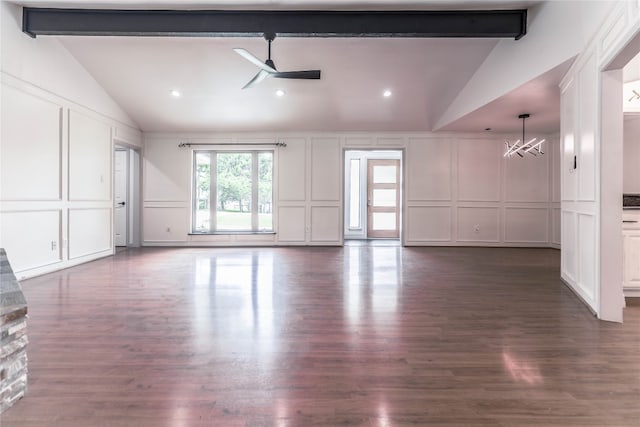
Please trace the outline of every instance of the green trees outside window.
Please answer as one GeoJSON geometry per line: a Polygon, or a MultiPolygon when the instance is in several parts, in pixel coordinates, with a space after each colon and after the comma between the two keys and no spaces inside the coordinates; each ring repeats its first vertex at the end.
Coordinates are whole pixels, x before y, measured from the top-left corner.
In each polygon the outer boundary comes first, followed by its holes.
{"type": "Polygon", "coordinates": [[[273,151],[245,151],[241,152],[221,151],[195,151],[194,156],[194,177],[193,232],[202,233],[232,231],[251,231],[256,232],[273,230],[273,151]]]}

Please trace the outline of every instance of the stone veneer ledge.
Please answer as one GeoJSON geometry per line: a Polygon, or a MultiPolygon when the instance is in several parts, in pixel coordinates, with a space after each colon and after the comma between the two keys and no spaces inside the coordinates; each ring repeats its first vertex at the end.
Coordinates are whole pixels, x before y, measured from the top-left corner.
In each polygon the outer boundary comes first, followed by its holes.
{"type": "Polygon", "coordinates": [[[28,340],[26,332],[27,304],[19,284],[13,272],[4,249],[0,248],[0,413],[4,412],[26,394],[27,384],[27,348],[28,340]]]}

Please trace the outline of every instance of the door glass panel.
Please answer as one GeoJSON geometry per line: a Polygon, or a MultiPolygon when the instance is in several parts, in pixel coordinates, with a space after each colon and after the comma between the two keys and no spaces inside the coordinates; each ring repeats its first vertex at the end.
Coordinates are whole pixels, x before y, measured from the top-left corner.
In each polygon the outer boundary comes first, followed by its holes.
{"type": "Polygon", "coordinates": [[[393,165],[389,166],[374,166],[373,171],[373,183],[378,184],[386,184],[384,183],[392,184],[396,183],[396,166],[393,165]]]}
{"type": "Polygon", "coordinates": [[[378,207],[396,207],[396,189],[373,189],[373,206],[378,207]]]}
{"type": "Polygon", "coordinates": [[[396,230],[396,212],[375,212],[372,214],[373,224],[372,230],[396,230]]]}
{"type": "Polygon", "coordinates": [[[349,218],[349,228],[354,229],[360,229],[360,159],[351,159],[350,166],[350,195],[349,218]]]}

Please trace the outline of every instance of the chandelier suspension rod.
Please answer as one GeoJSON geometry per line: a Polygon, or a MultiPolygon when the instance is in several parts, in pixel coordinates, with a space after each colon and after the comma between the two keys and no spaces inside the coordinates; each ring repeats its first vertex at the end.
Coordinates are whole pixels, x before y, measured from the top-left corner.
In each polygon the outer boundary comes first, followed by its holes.
{"type": "Polygon", "coordinates": [[[522,119],[522,144],[525,144],[525,120],[530,117],[530,114],[524,113],[525,114],[520,114],[518,117],[522,119]]]}

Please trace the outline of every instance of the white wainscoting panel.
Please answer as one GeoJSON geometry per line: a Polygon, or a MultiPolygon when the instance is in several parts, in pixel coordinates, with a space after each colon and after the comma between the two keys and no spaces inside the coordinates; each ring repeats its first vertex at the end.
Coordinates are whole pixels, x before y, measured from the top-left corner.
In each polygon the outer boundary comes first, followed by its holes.
{"type": "Polygon", "coordinates": [[[195,234],[190,236],[189,243],[195,245],[201,245],[214,244],[227,245],[231,243],[233,239],[233,235],[229,234],[195,234]]]}
{"type": "Polygon", "coordinates": [[[248,233],[250,234],[218,234],[196,235],[191,235],[188,244],[190,246],[273,246],[275,243],[275,234],[271,233],[259,234],[248,233]]]}
{"type": "Polygon", "coordinates": [[[60,262],[62,258],[61,231],[61,210],[43,210],[41,211],[17,211],[0,213],[0,247],[5,248],[13,269],[17,273],[30,269],[44,266],[60,262]]]}
{"type": "Polygon", "coordinates": [[[112,210],[109,208],[89,208],[85,209],[69,209],[68,214],[68,233],[69,237],[68,248],[69,259],[73,259],[98,253],[110,250],[112,247],[112,239],[113,235],[111,226],[112,222],[111,215],[112,210]]]}
{"type": "Polygon", "coordinates": [[[280,206],[278,210],[278,240],[280,243],[289,242],[302,243],[306,241],[306,210],[304,206],[280,206]]]}
{"type": "Polygon", "coordinates": [[[278,150],[278,196],[280,201],[304,201],[306,190],[306,140],[303,138],[291,138],[283,140],[288,146],[278,150]]]}
{"type": "Polygon", "coordinates": [[[547,243],[549,240],[548,235],[549,231],[549,210],[546,208],[523,208],[507,207],[505,210],[505,242],[522,243],[547,243]]]}
{"type": "Polygon", "coordinates": [[[311,242],[316,243],[339,244],[341,243],[341,211],[339,207],[311,206],[311,242]]]}
{"type": "Polygon", "coordinates": [[[550,154],[547,154],[534,156],[527,154],[522,158],[516,156],[505,159],[505,200],[509,202],[547,202],[549,198],[549,183],[552,176],[549,172],[549,160],[550,154]]]}
{"type": "Polygon", "coordinates": [[[551,210],[552,232],[551,239],[551,243],[561,245],[561,208],[554,208],[551,210]]]}
{"type": "Polygon", "coordinates": [[[311,146],[311,199],[314,201],[339,201],[342,186],[341,179],[342,175],[341,170],[341,152],[338,138],[313,138],[311,146]]]}
{"type": "Polygon", "coordinates": [[[183,207],[145,207],[143,211],[143,221],[144,241],[149,243],[174,242],[186,242],[189,230],[189,208],[183,207]]]}
{"type": "Polygon", "coordinates": [[[243,244],[248,245],[250,244],[255,245],[273,245],[275,242],[275,234],[239,234],[233,235],[233,241],[239,244],[243,244]]]}
{"type": "Polygon", "coordinates": [[[457,144],[458,152],[457,169],[458,183],[458,201],[499,201],[501,196],[501,166],[502,158],[501,146],[494,141],[472,140],[459,140],[457,144]]]}
{"type": "Polygon", "coordinates": [[[144,149],[143,175],[144,189],[143,197],[145,201],[189,201],[191,184],[191,174],[193,158],[192,150],[178,147],[178,138],[170,139],[153,138],[145,140],[144,149]]]}
{"type": "Polygon", "coordinates": [[[583,296],[587,298],[589,302],[594,302],[596,293],[595,291],[596,277],[596,226],[595,217],[591,215],[578,214],[578,252],[579,266],[578,285],[583,296]]]}
{"type": "Polygon", "coordinates": [[[593,55],[585,64],[581,70],[579,75],[580,89],[580,101],[578,105],[579,111],[579,127],[580,131],[578,149],[578,162],[577,166],[578,178],[578,200],[585,201],[595,201],[596,181],[596,143],[597,103],[598,72],[595,55],[593,55]]]}
{"type": "Polygon", "coordinates": [[[2,118],[0,154],[0,196],[2,200],[59,200],[61,196],[62,174],[61,167],[62,107],[56,104],[18,90],[3,83],[1,92],[2,118]]]}
{"type": "Polygon", "coordinates": [[[571,201],[576,200],[577,193],[576,189],[577,185],[577,172],[573,169],[574,157],[577,154],[575,145],[576,143],[576,124],[577,120],[576,116],[577,110],[576,104],[577,96],[575,80],[569,83],[561,97],[561,121],[562,125],[561,148],[562,157],[561,178],[561,197],[563,201],[571,201]]]}
{"type": "Polygon", "coordinates": [[[563,211],[561,228],[562,240],[561,245],[562,247],[561,262],[562,273],[567,276],[568,279],[575,282],[577,279],[577,228],[576,214],[571,211],[563,211]]]}
{"type": "Polygon", "coordinates": [[[69,200],[79,201],[92,200],[109,201],[112,196],[111,184],[113,151],[111,141],[111,130],[109,125],[70,109],[69,119],[69,200]]]}
{"type": "Polygon", "coordinates": [[[451,199],[451,181],[452,177],[451,166],[451,153],[453,144],[449,139],[411,138],[408,143],[407,170],[407,178],[406,182],[408,201],[442,201],[451,199]]]}
{"type": "Polygon", "coordinates": [[[457,240],[467,242],[484,242],[491,243],[500,241],[499,231],[500,215],[499,208],[489,207],[458,207],[457,212],[457,240]]]}
{"type": "Polygon", "coordinates": [[[411,206],[406,209],[406,230],[407,242],[447,242],[452,240],[451,231],[452,225],[451,223],[452,211],[451,207],[445,206],[429,207],[431,206],[411,206]]]}
{"type": "Polygon", "coordinates": [[[548,146],[549,154],[550,154],[551,168],[550,175],[552,176],[551,191],[551,202],[561,202],[561,170],[562,148],[560,142],[557,138],[550,139],[550,142],[548,146]]]}

